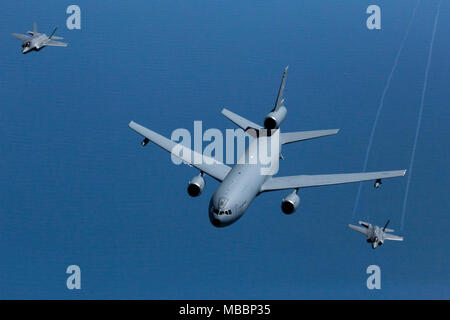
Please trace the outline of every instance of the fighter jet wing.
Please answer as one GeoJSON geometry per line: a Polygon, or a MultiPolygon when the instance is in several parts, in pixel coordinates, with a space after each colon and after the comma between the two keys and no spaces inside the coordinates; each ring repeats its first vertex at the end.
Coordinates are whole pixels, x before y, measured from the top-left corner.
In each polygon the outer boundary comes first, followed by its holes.
{"type": "Polygon", "coordinates": [[[268,180],[262,185],[261,192],[288,189],[319,186],[332,185],[356,182],[404,176],[407,170],[398,170],[396,171],[391,171],[373,172],[361,173],[339,174],[313,175],[304,175],[280,177],[275,177],[268,180]]]}
{"type": "Polygon", "coordinates": [[[23,41],[27,41],[27,40],[31,39],[31,37],[27,35],[21,34],[12,33],[11,35],[16,38],[23,41]]]}
{"type": "Polygon", "coordinates": [[[47,46],[65,47],[69,46],[68,45],[68,44],[63,42],[51,40],[48,40],[46,43],[47,46]]]}
{"type": "Polygon", "coordinates": [[[384,238],[386,240],[392,240],[399,241],[403,241],[403,237],[398,236],[391,234],[385,233],[384,238]]]}
{"type": "Polygon", "coordinates": [[[361,227],[349,224],[349,226],[348,224],[349,228],[364,234],[367,235],[367,233],[368,229],[366,228],[361,227]]]}
{"type": "Polygon", "coordinates": [[[198,169],[219,181],[223,181],[231,169],[230,167],[212,158],[202,155],[167,138],[132,121],[128,124],[130,128],[148,139],[154,143],[172,154],[186,163],[198,169]],[[194,159],[201,159],[201,161],[194,161],[194,159]],[[183,152],[177,152],[181,150],[183,152]]]}

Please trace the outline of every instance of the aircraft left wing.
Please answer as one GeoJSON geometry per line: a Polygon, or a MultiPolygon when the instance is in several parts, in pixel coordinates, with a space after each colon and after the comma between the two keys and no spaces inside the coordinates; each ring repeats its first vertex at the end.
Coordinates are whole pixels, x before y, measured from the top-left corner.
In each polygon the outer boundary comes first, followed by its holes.
{"type": "Polygon", "coordinates": [[[16,38],[20,40],[25,41],[29,40],[31,37],[27,35],[21,34],[12,33],[11,35],[16,38]]]}
{"type": "Polygon", "coordinates": [[[200,154],[184,146],[181,149],[181,144],[175,142],[159,134],[136,123],[132,121],[128,124],[130,128],[143,136],[180,159],[189,165],[194,167],[207,174],[219,181],[223,181],[231,169],[230,167],[212,158],[200,154]],[[181,154],[178,152],[176,147],[180,147],[178,151],[182,150],[181,154]],[[200,161],[192,161],[197,158],[202,160],[200,161]]]}
{"type": "Polygon", "coordinates": [[[51,40],[48,40],[46,43],[47,46],[52,46],[63,47],[67,47],[68,45],[68,44],[63,42],[51,40]]]}
{"type": "Polygon", "coordinates": [[[407,170],[398,170],[396,171],[391,171],[373,172],[361,173],[339,174],[313,175],[303,175],[280,177],[275,177],[268,180],[261,186],[261,192],[289,189],[293,189],[305,187],[309,187],[331,185],[341,184],[364,181],[396,177],[404,176],[407,170]]]}
{"type": "Polygon", "coordinates": [[[384,238],[386,240],[392,240],[399,241],[403,241],[403,237],[398,236],[391,234],[385,233],[384,238]]]}

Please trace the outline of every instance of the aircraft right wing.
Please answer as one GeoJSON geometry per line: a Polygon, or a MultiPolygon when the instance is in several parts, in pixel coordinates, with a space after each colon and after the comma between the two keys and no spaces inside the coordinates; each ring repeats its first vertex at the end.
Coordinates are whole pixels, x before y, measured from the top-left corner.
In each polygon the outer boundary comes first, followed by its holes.
{"type": "Polygon", "coordinates": [[[128,124],[130,128],[143,136],[180,159],[189,165],[194,167],[207,174],[219,181],[223,181],[231,169],[230,167],[214,159],[198,153],[157,133],[138,124],[132,121],[128,124]],[[176,151],[176,147],[181,148],[177,151],[182,151],[181,153],[176,151]],[[201,159],[201,161],[195,161],[195,159],[201,159]]]}
{"type": "Polygon", "coordinates": [[[386,240],[392,240],[399,241],[403,241],[403,237],[398,236],[391,234],[385,233],[384,238],[386,240]]]}
{"type": "Polygon", "coordinates": [[[48,46],[66,47],[68,46],[68,44],[63,42],[51,40],[48,40],[45,44],[48,46]]]}
{"type": "Polygon", "coordinates": [[[309,187],[331,185],[341,184],[364,181],[371,180],[404,176],[407,170],[398,170],[396,171],[368,172],[364,173],[336,174],[314,175],[303,175],[280,177],[274,177],[266,181],[261,188],[261,192],[289,189],[293,189],[305,187],[309,187]]]}
{"type": "Polygon", "coordinates": [[[364,234],[367,235],[367,233],[368,229],[366,228],[361,227],[349,224],[349,226],[348,224],[349,228],[364,234]]]}
{"type": "Polygon", "coordinates": [[[27,40],[31,39],[31,37],[27,35],[21,34],[12,33],[11,35],[16,38],[23,41],[27,41],[27,40]]]}

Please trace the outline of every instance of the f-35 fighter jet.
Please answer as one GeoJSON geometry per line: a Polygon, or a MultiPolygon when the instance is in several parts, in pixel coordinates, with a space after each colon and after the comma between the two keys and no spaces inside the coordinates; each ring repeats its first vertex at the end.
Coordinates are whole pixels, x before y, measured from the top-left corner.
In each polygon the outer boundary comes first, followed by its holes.
{"type": "Polygon", "coordinates": [[[19,34],[13,33],[12,36],[18,39],[23,41],[22,46],[22,53],[25,54],[33,50],[38,51],[42,48],[46,46],[68,47],[66,43],[54,40],[60,40],[64,38],[55,36],[54,35],[57,29],[56,27],[51,35],[47,36],[46,34],[37,32],[37,26],[35,22],[33,26],[33,31],[26,32],[30,35],[19,34]]]}
{"type": "Polygon", "coordinates": [[[361,227],[349,224],[349,228],[362,233],[366,235],[366,240],[368,243],[372,243],[372,247],[374,250],[377,246],[381,246],[385,240],[390,240],[403,241],[403,237],[402,237],[387,233],[390,232],[394,232],[394,230],[386,228],[390,221],[388,220],[384,227],[382,228],[378,226],[373,225],[367,222],[359,221],[359,224],[364,227],[361,227]]]}

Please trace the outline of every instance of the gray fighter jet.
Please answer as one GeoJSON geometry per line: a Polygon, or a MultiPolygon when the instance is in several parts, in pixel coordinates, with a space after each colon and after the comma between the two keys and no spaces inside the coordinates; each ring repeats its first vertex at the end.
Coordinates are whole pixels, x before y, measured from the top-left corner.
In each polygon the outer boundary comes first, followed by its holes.
{"type": "Polygon", "coordinates": [[[30,35],[19,34],[13,33],[12,36],[18,39],[23,41],[22,46],[22,53],[25,54],[33,50],[38,51],[44,47],[48,46],[67,47],[67,43],[54,40],[60,40],[64,38],[58,37],[54,35],[57,29],[56,27],[51,35],[47,36],[46,34],[37,32],[37,26],[35,22],[33,26],[33,31],[26,32],[30,35]]]}
{"type": "MultiPolygon", "coordinates": [[[[131,121],[128,126],[145,138],[141,143],[143,147],[150,141],[164,149],[191,166],[199,170],[200,174],[194,177],[188,184],[188,193],[192,196],[199,196],[205,187],[204,172],[221,183],[210,200],[209,207],[209,217],[212,224],[217,227],[222,227],[232,224],[242,216],[255,197],[264,192],[283,190],[293,190],[282,200],[281,207],[283,212],[290,215],[298,208],[300,201],[298,192],[301,188],[339,184],[371,180],[380,182],[382,178],[388,178],[404,176],[405,170],[342,174],[304,175],[277,177],[273,176],[276,172],[263,174],[263,170],[268,165],[260,161],[253,163],[249,161],[239,161],[232,167],[185,147],[179,153],[179,144],[151,130],[131,121]],[[204,161],[194,161],[199,157],[204,161]]],[[[336,134],[338,129],[296,132],[280,133],[280,126],[287,114],[283,96],[287,71],[287,67],[284,72],[275,105],[265,118],[263,127],[244,118],[226,109],[222,109],[222,114],[253,137],[240,159],[249,159],[258,158],[258,146],[276,139],[279,145],[279,152],[284,144],[336,134]]]]}
{"type": "Polygon", "coordinates": [[[383,244],[385,240],[403,241],[403,237],[402,237],[387,233],[395,231],[392,229],[388,229],[387,226],[390,223],[389,219],[383,228],[363,221],[359,221],[359,224],[364,227],[361,227],[349,224],[349,228],[356,231],[360,232],[366,235],[366,241],[372,244],[372,248],[374,249],[383,244]]]}

